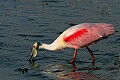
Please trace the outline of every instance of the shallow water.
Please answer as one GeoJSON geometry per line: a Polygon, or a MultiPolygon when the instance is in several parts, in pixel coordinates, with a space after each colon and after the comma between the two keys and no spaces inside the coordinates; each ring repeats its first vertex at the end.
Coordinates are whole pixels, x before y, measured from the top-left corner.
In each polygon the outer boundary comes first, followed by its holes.
{"type": "Polygon", "coordinates": [[[120,15],[119,17],[120,11],[120,1],[118,0],[109,0],[111,1],[103,0],[49,0],[1,0],[0,3],[0,80],[36,80],[75,80],[73,79],[80,80],[120,80],[120,51],[120,22],[120,15]],[[35,62],[30,64],[28,61],[33,43],[37,41],[40,42],[50,43],[56,39],[64,30],[75,24],[83,23],[86,22],[95,22],[93,23],[99,22],[112,23],[116,30],[116,33],[101,41],[95,45],[89,47],[93,50],[95,57],[95,65],[92,65],[91,60],[91,58],[89,54],[85,48],[79,49],[77,59],[74,65],[69,64],[69,61],[72,59],[73,55],[73,49],[66,49],[58,51],[39,51],[39,53],[37,57],[36,58],[35,62]]]}

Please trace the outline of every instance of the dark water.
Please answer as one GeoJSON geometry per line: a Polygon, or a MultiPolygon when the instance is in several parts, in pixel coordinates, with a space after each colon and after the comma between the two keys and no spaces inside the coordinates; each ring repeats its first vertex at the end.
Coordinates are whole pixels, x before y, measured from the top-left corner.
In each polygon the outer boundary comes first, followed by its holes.
{"type": "Polygon", "coordinates": [[[120,56],[120,4],[120,0],[0,0],[0,80],[56,80],[120,80],[120,60],[119,62],[120,56]],[[95,45],[89,47],[93,50],[95,57],[96,61],[95,62],[95,66],[92,65],[90,56],[86,49],[80,49],[78,53],[77,59],[74,66],[68,63],[72,59],[73,55],[73,49],[66,49],[58,51],[40,51],[36,59],[35,63],[30,64],[28,61],[31,52],[31,48],[34,42],[38,41],[41,42],[50,43],[55,40],[59,34],[63,31],[71,26],[75,24],[83,23],[84,22],[101,22],[110,23],[114,26],[116,30],[115,34],[106,39],[101,41],[95,45]]]}

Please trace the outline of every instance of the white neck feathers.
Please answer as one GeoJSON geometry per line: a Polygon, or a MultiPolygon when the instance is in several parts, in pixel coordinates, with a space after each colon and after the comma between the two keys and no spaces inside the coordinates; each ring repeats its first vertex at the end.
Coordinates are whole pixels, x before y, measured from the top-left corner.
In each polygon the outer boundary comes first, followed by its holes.
{"type": "Polygon", "coordinates": [[[63,41],[59,40],[61,41],[57,40],[55,40],[53,43],[49,44],[42,43],[39,47],[39,49],[42,48],[42,49],[53,50],[57,50],[65,48],[66,46],[63,41]]]}
{"type": "Polygon", "coordinates": [[[62,49],[66,47],[67,47],[63,40],[63,36],[67,33],[65,32],[61,34],[53,43],[49,44],[46,44],[44,43],[38,47],[40,48],[38,49],[43,48],[41,49],[54,50],[62,49]]]}
{"type": "Polygon", "coordinates": [[[43,44],[39,46],[39,49],[43,49],[50,50],[56,50],[56,46],[52,44],[48,44],[42,43],[43,44]]]}

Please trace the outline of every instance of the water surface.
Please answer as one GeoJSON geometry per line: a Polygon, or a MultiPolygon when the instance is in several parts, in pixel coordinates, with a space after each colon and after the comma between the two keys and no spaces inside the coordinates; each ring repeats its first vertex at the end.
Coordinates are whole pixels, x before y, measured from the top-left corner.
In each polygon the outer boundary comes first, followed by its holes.
{"type": "Polygon", "coordinates": [[[120,78],[120,61],[119,63],[120,55],[120,22],[120,15],[119,17],[120,11],[120,1],[118,0],[109,0],[111,1],[105,0],[51,0],[1,0],[0,3],[0,79],[3,80],[39,80],[74,80],[74,79],[79,80],[83,79],[86,80],[119,80],[120,78]],[[69,64],[70,60],[72,59],[74,50],[72,49],[66,49],[58,51],[40,51],[37,57],[36,58],[35,63],[30,64],[28,61],[33,43],[37,41],[40,42],[50,43],[54,41],[64,30],[75,24],[83,23],[86,22],[95,22],[93,23],[99,22],[112,23],[116,30],[116,33],[113,35],[108,37],[108,38],[101,41],[95,45],[89,47],[93,50],[95,57],[96,61],[95,62],[95,66],[93,66],[91,62],[91,58],[89,54],[85,48],[79,49],[77,59],[74,65],[69,64]]]}

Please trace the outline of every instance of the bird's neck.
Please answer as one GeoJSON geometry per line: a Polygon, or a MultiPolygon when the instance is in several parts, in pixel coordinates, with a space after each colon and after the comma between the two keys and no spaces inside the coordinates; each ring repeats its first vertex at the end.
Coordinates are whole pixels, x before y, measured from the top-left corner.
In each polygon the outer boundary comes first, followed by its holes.
{"type": "Polygon", "coordinates": [[[39,47],[39,49],[42,48],[40,49],[53,50],[57,50],[62,49],[66,47],[64,43],[59,41],[54,41],[53,43],[49,44],[42,43],[39,47]]]}
{"type": "Polygon", "coordinates": [[[50,44],[46,44],[44,43],[39,46],[39,50],[41,47],[42,49],[53,50],[57,50],[62,49],[66,47],[66,45],[63,40],[62,37],[63,39],[63,35],[62,35],[58,37],[54,42],[50,44]]]}
{"type": "Polygon", "coordinates": [[[50,50],[57,50],[57,47],[53,44],[49,44],[41,43],[43,44],[39,46],[39,49],[43,49],[50,50]]]}

